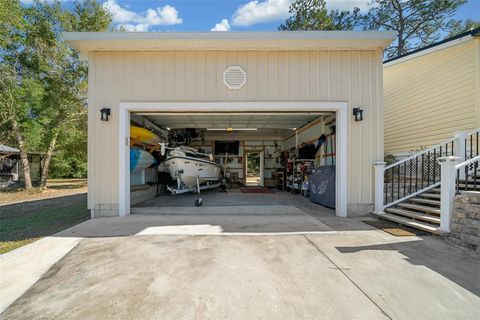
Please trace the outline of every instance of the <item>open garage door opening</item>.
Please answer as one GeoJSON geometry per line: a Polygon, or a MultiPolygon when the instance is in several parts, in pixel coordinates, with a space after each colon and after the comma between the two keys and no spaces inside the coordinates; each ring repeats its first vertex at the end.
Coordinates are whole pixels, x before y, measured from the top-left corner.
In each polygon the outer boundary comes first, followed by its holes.
{"type": "Polygon", "coordinates": [[[336,208],[337,156],[337,111],[263,112],[158,112],[150,111],[128,112],[129,135],[128,156],[128,182],[129,212],[134,213],[162,213],[162,209],[176,207],[223,207],[275,205],[285,205],[287,201],[304,201],[308,198],[313,203],[332,209],[336,208]]]}

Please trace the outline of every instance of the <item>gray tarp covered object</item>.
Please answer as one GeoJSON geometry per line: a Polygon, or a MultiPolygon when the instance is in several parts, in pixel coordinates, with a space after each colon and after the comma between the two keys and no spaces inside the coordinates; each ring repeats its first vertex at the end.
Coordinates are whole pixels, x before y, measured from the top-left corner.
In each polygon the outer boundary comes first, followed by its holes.
{"type": "Polygon", "coordinates": [[[309,197],[312,202],[317,203],[326,207],[331,208],[335,208],[335,165],[330,165],[328,166],[322,166],[317,169],[314,173],[310,175],[309,180],[310,184],[309,189],[309,197]]]}

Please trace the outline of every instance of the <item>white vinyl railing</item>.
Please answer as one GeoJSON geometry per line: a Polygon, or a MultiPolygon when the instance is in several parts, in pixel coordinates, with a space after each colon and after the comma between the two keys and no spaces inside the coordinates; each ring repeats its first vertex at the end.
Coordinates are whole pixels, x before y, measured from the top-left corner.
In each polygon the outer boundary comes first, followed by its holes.
{"type": "MultiPolygon", "coordinates": [[[[468,177],[468,170],[461,170],[455,169],[456,164],[467,166],[473,164],[467,160],[471,159],[477,159],[479,155],[479,128],[471,132],[457,132],[453,138],[445,141],[435,146],[428,148],[387,166],[385,162],[379,161],[374,163],[375,173],[375,206],[374,213],[383,214],[386,208],[408,199],[437,186],[442,185],[441,198],[441,205],[445,197],[451,198],[451,193],[455,194],[455,181],[461,181],[468,177]],[[452,178],[450,175],[454,170],[452,178]],[[449,182],[444,182],[445,178],[449,182]]],[[[451,204],[447,203],[443,206],[448,213],[441,217],[441,230],[449,231],[451,204]]]]}
{"type": "Polygon", "coordinates": [[[440,168],[437,159],[446,156],[450,156],[459,152],[455,149],[458,143],[454,137],[435,146],[425,149],[397,162],[386,166],[385,162],[378,162],[374,163],[375,171],[375,213],[383,213],[384,209],[403,201],[440,184],[440,168]]]}

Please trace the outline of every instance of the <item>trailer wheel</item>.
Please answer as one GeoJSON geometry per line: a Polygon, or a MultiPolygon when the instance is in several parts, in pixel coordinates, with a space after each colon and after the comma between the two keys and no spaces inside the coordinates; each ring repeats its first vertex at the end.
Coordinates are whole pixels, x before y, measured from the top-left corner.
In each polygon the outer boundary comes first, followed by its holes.
{"type": "Polygon", "coordinates": [[[199,198],[195,200],[195,206],[198,207],[202,206],[203,200],[200,198],[199,198]]]}

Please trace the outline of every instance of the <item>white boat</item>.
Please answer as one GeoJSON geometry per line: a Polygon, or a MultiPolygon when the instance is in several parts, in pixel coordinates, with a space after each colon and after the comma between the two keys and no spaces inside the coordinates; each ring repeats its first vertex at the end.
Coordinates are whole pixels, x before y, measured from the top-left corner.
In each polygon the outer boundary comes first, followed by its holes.
{"type": "Polygon", "coordinates": [[[187,192],[199,192],[201,190],[219,187],[221,183],[222,166],[213,161],[213,156],[201,153],[195,149],[188,147],[183,147],[167,148],[165,144],[161,144],[162,155],[166,155],[166,160],[157,168],[161,172],[168,172],[177,183],[176,188],[168,187],[169,191],[175,194],[187,192]]]}

